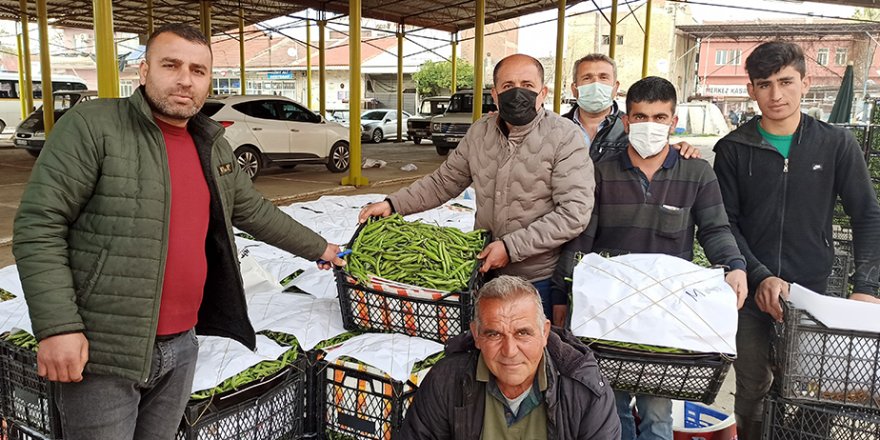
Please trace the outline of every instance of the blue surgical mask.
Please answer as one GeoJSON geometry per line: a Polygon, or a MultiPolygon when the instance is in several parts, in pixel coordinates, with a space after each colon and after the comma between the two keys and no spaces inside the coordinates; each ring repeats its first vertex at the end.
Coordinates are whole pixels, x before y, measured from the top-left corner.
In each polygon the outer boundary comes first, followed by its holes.
{"type": "Polygon", "coordinates": [[[577,104],[583,110],[589,113],[598,113],[607,109],[612,105],[612,95],[613,87],[599,81],[583,85],[577,87],[578,93],[577,104]]]}

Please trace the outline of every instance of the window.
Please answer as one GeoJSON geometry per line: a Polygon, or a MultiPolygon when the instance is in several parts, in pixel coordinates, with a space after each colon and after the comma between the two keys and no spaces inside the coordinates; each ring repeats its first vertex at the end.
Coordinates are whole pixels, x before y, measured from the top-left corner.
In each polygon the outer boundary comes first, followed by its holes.
{"type": "MultiPolygon", "coordinates": [[[[606,34],[607,35],[602,35],[602,44],[605,45],[610,45],[610,36],[606,34]]],[[[623,43],[623,35],[617,35],[617,45],[622,45],[623,43]]]]}
{"type": "Polygon", "coordinates": [[[283,102],[281,105],[281,118],[288,121],[299,122],[303,122],[316,123],[321,121],[318,116],[304,108],[292,102],[283,102]]]}
{"type": "Polygon", "coordinates": [[[715,65],[740,65],[741,61],[742,51],[739,49],[718,49],[715,53],[715,65]]]}
{"type": "Polygon", "coordinates": [[[847,64],[847,48],[837,48],[835,54],[835,64],[839,66],[842,66],[847,64]]]}
{"type": "Polygon", "coordinates": [[[201,109],[201,113],[209,117],[213,116],[217,113],[223,108],[225,104],[217,102],[206,102],[201,109]]]}
{"type": "Polygon", "coordinates": [[[9,80],[2,80],[0,83],[0,98],[18,98],[18,94],[16,89],[18,84],[17,81],[9,80]]]}
{"type": "Polygon", "coordinates": [[[816,58],[817,64],[824,66],[828,65],[829,59],[829,49],[825,48],[818,50],[816,58]]]}
{"type": "Polygon", "coordinates": [[[274,103],[274,101],[264,100],[259,101],[252,101],[233,105],[233,108],[249,116],[262,119],[275,120],[279,119],[274,103]]]}

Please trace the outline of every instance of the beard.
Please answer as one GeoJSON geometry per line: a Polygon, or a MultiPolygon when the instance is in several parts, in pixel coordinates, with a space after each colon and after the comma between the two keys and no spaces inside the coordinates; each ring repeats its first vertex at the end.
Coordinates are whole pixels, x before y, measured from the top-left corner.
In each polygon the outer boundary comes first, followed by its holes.
{"type": "Polygon", "coordinates": [[[191,105],[181,105],[175,104],[169,99],[172,94],[190,95],[189,93],[173,90],[168,90],[166,94],[157,91],[147,83],[144,89],[146,99],[153,112],[171,119],[180,120],[188,120],[197,114],[200,110],[204,103],[204,99],[200,100],[197,96],[192,96],[193,101],[191,105]]]}

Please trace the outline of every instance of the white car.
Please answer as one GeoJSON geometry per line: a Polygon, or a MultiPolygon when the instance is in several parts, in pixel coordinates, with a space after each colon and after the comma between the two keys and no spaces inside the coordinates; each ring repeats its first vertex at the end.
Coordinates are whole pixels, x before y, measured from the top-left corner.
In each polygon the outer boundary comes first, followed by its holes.
{"type": "MultiPolygon", "coordinates": [[[[393,109],[376,109],[364,111],[361,115],[362,140],[377,143],[385,139],[397,137],[397,127],[398,121],[397,110],[393,109]]],[[[406,112],[402,112],[403,119],[402,122],[402,134],[406,136],[407,119],[412,115],[406,112]]]]}
{"type": "Polygon", "coordinates": [[[302,163],[323,163],[332,172],[345,172],[349,167],[350,161],[348,129],[337,123],[328,121],[296,102],[282,96],[244,96],[230,95],[208,99],[202,109],[204,114],[221,123],[225,128],[225,136],[234,150],[239,165],[252,179],[256,178],[265,167],[276,166],[291,168],[302,163]]]}

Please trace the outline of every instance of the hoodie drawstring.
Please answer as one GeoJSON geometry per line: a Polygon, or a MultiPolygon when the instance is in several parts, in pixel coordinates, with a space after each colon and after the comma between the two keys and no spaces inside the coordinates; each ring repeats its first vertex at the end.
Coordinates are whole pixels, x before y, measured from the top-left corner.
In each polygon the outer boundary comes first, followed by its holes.
{"type": "Polygon", "coordinates": [[[747,150],[749,151],[748,170],[749,177],[752,177],[752,162],[753,150],[754,149],[750,148],[747,150]]]}

